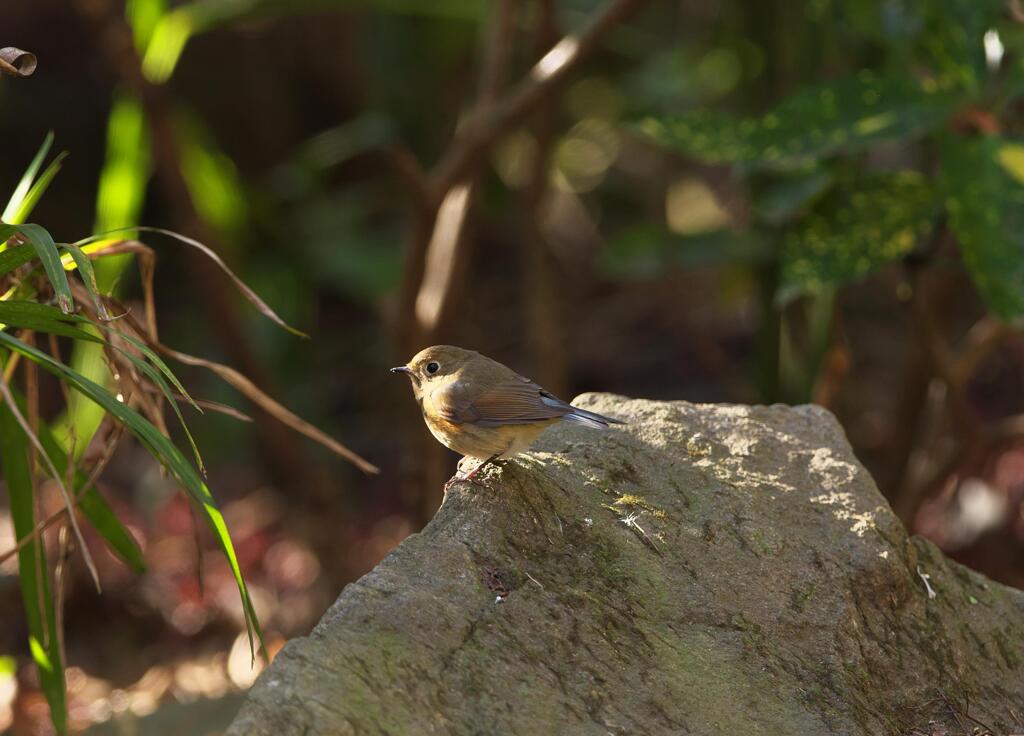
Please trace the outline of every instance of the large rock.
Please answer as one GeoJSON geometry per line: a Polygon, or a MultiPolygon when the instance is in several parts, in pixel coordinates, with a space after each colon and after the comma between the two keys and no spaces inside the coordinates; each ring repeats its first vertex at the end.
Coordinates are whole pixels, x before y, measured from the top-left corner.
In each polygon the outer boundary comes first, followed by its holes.
{"type": "Polygon", "coordinates": [[[850,449],[834,417],[819,408],[716,406],[644,401],[588,394],[578,404],[629,421],[627,426],[603,432],[570,426],[550,431],[532,453],[485,473],[487,488],[458,483],[424,532],[407,539],[374,570],[346,588],[309,637],[291,641],[255,685],[229,733],[234,736],[321,734],[596,734],[967,734],[984,724],[999,734],[1024,730],[1024,596],[948,560],[926,540],[909,538],[850,449]]]}

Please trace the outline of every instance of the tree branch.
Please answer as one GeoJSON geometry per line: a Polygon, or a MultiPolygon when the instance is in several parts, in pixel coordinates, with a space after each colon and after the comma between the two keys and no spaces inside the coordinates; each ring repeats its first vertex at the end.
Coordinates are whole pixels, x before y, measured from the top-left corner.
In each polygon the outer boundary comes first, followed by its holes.
{"type": "Polygon", "coordinates": [[[527,77],[518,83],[507,95],[491,104],[479,107],[459,128],[453,141],[432,174],[432,188],[442,196],[472,168],[475,161],[506,133],[524,119],[544,97],[552,92],[585,60],[598,48],[608,33],[638,10],[646,0],[611,0],[584,31],[577,36],[571,34],[564,37],[547,52],[534,66],[527,77]]]}

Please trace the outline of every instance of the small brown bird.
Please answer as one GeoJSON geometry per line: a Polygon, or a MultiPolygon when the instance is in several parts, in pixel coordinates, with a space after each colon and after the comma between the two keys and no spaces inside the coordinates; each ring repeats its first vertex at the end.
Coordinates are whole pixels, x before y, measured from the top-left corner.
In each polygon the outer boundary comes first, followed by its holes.
{"type": "Polygon", "coordinates": [[[604,428],[620,421],[575,407],[559,399],[535,383],[502,364],[476,352],[449,345],[437,345],[422,350],[407,365],[391,368],[392,372],[405,374],[410,378],[415,398],[420,405],[426,425],[435,438],[447,447],[467,457],[483,460],[465,479],[471,479],[487,464],[525,451],[545,429],[562,420],[574,421],[591,427],[604,428]]]}

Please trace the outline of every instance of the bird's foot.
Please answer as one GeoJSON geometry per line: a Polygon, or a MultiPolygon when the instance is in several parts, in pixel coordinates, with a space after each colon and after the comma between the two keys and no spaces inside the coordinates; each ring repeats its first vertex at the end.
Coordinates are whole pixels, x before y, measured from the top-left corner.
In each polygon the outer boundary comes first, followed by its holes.
{"type": "Polygon", "coordinates": [[[458,471],[445,485],[446,493],[451,484],[461,481],[467,481],[477,486],[486,488],[487,484],[477,476],[485,466],[493,463],[495,459],[494,457],[478,462],[476,466],[471,470],[466,473],[464,466],[470,458],[464,456],[458,465],[458,471]]]}
{"type": "Polygon", "coordinates": [[[468,482],[474,485],[485,489],[488,485],[481,479],[476,477],[472,474],[464,474],[456,473],[444,484],[444,489],[446,496],[451,487],[460,482],[468,482]]]}

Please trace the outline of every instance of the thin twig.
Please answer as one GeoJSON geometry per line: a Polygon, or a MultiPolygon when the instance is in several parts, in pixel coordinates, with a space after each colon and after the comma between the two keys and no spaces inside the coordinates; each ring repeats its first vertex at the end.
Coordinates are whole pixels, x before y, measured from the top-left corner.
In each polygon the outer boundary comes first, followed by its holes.
{"type": "Polygon", "coordinates": [[[403,145],[396,144],[382,150],[380,155],[395,175],[402,186],[415,210],[420,213],[432,212],[438,205],[430,188],[428,178],[426,173],[413,153],[403,145]]]}
{"type": "MultiPolygon", "coordinates": [[[[174,102],[166,87],[150,82],[143,74],[141,60],[128,25],[118,4],[112,0],[77,0],[74,4],[81,15],[95,27],[99,49],[105,53],[112,71],[116,73],[127,92],[139,101],[149,131],[154,165],[154,177],[178,229],[196,237],[197,242],[216,244],[217,231],[197,208],[182,167],[181,133],[175,119],[174,102]]],[[[265,364],[259,360],[246,335],[232,294],[223,288],[221,278],[209,268],[209,261],[193,249],[183,259],[191,277],[190,284],[205,304],[209,323],[220,344],[231,359],[254,384],[275,393],[265,364]]],[[[272,475],[289,487],[306,490],[322,487],[322,471],[305,460],[306,450],[289,431],[273,422],[258,422],[254,426],[262,457],[272,475]]]]}
{"type": "MultiPolygon", "coordinates": [[[[544,225],[547,205],[550,199],[550,157],[557,130],[558,100],[548,96],[539,103],[529,122],[529,129],[535,142],[534,153],[521,199],[522,219],[520,248],[522,252],[521,273],[526,345],[534,378],[559,396],[568,389],[568,374],[564,310],[565,281],[557,271],[558,264],[552,253],[544,225]]],[[[533,51],[538,57],[548,50],[559,36],[555,19],[554,0],[541,0],[536,9],[535,26],[533,34],[533,51]]]]}
{"type": "MultiPolygon", "coordinates": [[[[123,427],[116,424],[112,439],[108,439],[107,448],[88,479],[75,496],[73,505],[77,508],[87,491],[95,485],[99,475],[105,468],[123,435],[123,427]]],[[[67,507],[61,509],[37,524],[33,531],[26,535],[16,543],[14,547],[0,554],[0,565],[15,555],[22,549],[41,537],[44,532],[63,518],[67,513],[67,507]]]]}
{"type": "Polygon", "coordinates": [[[81,547],[83,558],[96,586],[97,592],[102,592],[98,572],[86,545],[74,513],[75,503],[51,459],[18,407],[10,390],[8,383],[0,380],[0,394],[7,403],[13,415],[30,442],[38,452],[58,486],[64,498],[68,517],[76,538],[81,547]]]}
{"type": "Polygon", "coordinates": [[[67,531],[67,526],[62,526],[58,534],[58,560],[55,567],[54,580],[54,604],[56,637],[61,662],[67,663],[64,636],[64,607],[65,603],[68,573],[68,565],[73,547],[67,531]]]}
{"type": "Polygon", "coordinates": [[[555,89],[587,58],[598,49],[608,33],[638,10],[644,4],[644,0],[611,0],[579,36],[567,35],[551,48],[522,80],[505,96],[493,104],[479,109],[460,126],[455,139],[433,172],[432,187],[436,192],[446,192],[465,175],[491,146],[535,109],[538,102],[555,89]]]}
{"type": "MultiPolygon", "coordinates": [[[[436,187],[434,192],[439,201],[425,253],[422,277],[417,290],[414,306],[414,315],[421,342],[428,344],[435,342],[441,326],[451,311],[468,256],[470,243],[467,233],[471,211],[477,190],[477,180],[485,162],[481,160],[475,160],[472,167],[466,167],[459,179],[452,180],[450,184],[436,187]]],[[[487,109],[497,97],[504,83],[513,47],[516,12],[518,8],[517,0],[500,0],[495,6],[489,25],[485,45],[486,51],[481,68],[477,109],[487,109]]],[[[458,136],[452,146],[457,146],[458,136]]]]}
{"type": "Polygon", "coordinates": [[[302,419],[265,394],[249,379],[238,371],[228,366],[184,353],[173,349],[150,337],[132,314],[125,314],[125,320],[139,337],[152,349],[187,365],[204,368],[211,371],[239,391],[264,411],[285,425],[314,440],[346,459],[368,474],[378,474],[380,469],[316,427],[302,419]]]}

